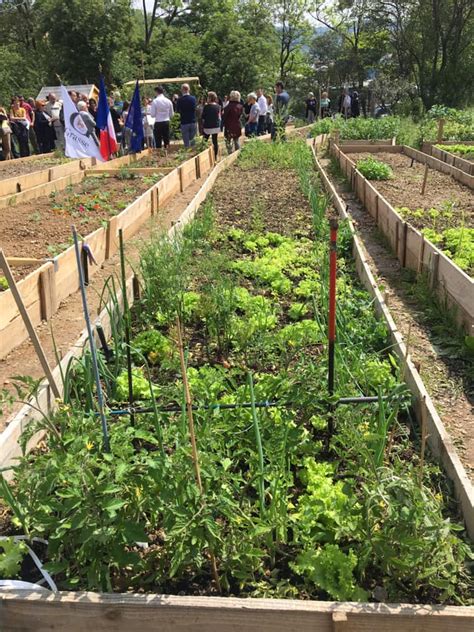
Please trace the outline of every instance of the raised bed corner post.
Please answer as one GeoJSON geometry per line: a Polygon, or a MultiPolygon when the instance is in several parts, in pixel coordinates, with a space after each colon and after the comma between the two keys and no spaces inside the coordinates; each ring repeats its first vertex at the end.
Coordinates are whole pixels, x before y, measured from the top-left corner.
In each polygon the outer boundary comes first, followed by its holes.
{"type": "Polygon", "coordinates": [[[103,435],[104,449],[105,452],[110,452],[110,448],[108,430],[104,409],[104,404],[103,395],[98,366],[96,347],[89,314],[82,266],[81,261],[81,253],[79,247],[78,237],[75,225],[72,225],[72,230],[76,260],[79,278],[79,282],[84,314],[90,346],[92,363],[97,392],[97,397],[103,435]]]}
{"type": "MultiPolygon", "coordinates": [[[[330,398],[334,396],[335,373],[335,349],[336,327],[336,285],[337,263],[337,244],[338,222],[337,218],[330,218],[330,232],[329,281],[329,311],[328,334],[328,393],[330,398]]],[[[330,414],[328,422],[328,433],[331,437],[334,432],[334,405],[331,401],[330,406],[330,414]]]]}
{"type": "Polygon", "coordinates": [[[128,392],[128,397],[130,409],[130,422],[133,427],[135,424],[135,416],[133,410],[133,382],[132,367],[130,343],[130,315],[128,303],[125,264],[125,253],[122,229],[119,229],[119,249],[120,257],[121,277],[123,300],[123,308],[125,333],[127,368],[128,392]]]}

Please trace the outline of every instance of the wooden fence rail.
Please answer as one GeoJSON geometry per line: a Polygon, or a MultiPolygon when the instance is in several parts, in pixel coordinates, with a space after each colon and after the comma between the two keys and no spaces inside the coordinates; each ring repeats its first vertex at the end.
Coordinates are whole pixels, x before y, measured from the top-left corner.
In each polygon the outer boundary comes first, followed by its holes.
{"type": "MultiPolygon", "coordinates": [[[[422,143],[422,152],[434,157],[447,164],[457,168],[474,177],[474,160],[472,161],[463,158],[452,153],[448,150],[444,150],[437,147],[435,143],[427,142],[422,143]]],[[[472,146],[473,153],[474,151],[474,141],[443,141],[440,143],[436,143],[446,146],[459,144],[472,146]]]]}
{"type": "Polygon", "coordinates": [[[471,632],[474,621],[474,608],[399,604],[345,603],[270,599],[194,597],[164,595],[73,593],[66,592],[55,595],[46,595],[25,591],[14,593],[4,593],[0,598],[0,629],[4,632],[17,632],[28,630],[39,632],[54,630],[72,632],[284,632],[291,630],[299,632],[401,632],[471,632]]]}

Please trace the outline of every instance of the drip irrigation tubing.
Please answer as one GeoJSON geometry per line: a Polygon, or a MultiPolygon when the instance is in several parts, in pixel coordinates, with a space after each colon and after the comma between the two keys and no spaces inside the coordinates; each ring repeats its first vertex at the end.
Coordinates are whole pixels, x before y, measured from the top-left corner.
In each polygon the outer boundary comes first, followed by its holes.
{"type": "MultiPolygon", "coordinates": [[[[222,403],[222,404],[217,403],[205,405],[192,405],[192,410],[218,410],[216,409],[228,410],[241,408],[250,409],[254,406],[257,408],[290,407],[298,404],[295,402],[286,402],[266,400],[261,402],[222,403]]],[[[165,413],[169,413],[182,412],[182,406],[175,406],[167,406],[155,408],[150,406],[146,407],[126,407],[115,409],[110,409],[106,412],[112,416],[123,416],[133,414],[147,414],[156,412],[165,413]]],[[[340,405],[359,404],[376,403],[381,399],[377,396],[363,396],[359,397],[351,397],[341,398],[334,403],[335,406],[340,405]]],[[[322,404],[327,404],[326,400],[320,400],[315,403],[322,404]]],[[[382,396],[381,400],[387,400],[390,396],[382,396]]]]}

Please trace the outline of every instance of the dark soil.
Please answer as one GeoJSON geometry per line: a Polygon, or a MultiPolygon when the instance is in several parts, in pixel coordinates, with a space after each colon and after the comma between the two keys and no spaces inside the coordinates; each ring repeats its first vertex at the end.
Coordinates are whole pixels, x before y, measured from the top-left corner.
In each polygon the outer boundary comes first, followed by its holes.
{"type": "MultiPolygon", "coordinates": [[[[30,201],[7,207],[1,210],[2,220],[0,227],[0,245],[8,256],[42,258],[56,256],[71,244],[71,223],[75,224],[79,233],[85,236],[97,229],[110,217],[119,213],[151,186],[150,179],[139,177],[124,180],[112,177],[88,177],[80,183],[59,192],[30,201]]],[[[32,266],[13,269],[16,277],[20,278],[32,270],[32,266]]]]}
{"type": "Polygon", "coordinates": [[[39,158],[36,160],[32,160],[22,163],[17,160],[4,161],[0,163],[0,180],[2,180],[17,176],[31,173],[69,162],[71,160],[65,157],[55,158],[52,154],[50,158],[39,158]]]}
{"type": "Polygon", "coordinates": [[[308,217],[308,203],[300,189],[298,177],[293,171],[285,171],[262,167],[257,170],[242,169],[238,164],[220,174],[212,190],[212,197],[214,201],[219,225],[224,230],[233,226],[246,230],[251,231],[264,225],[266,230],[276,232],[290,236],[301,234],[302,225],[307,225],[309,230],[308,217]]]}
{"type": "Polygon", "coordinates": [[[429,213],[424,213],[422,218],[418,218],[411,213],[407,218],[417,229],[432,228],[439,231],[449,227],[458,227],[463,225],[474,227],[474,197],[473,192],[450,176],[432,169],[429,170],[425,194],[421,196],[421,191],[425,167],[422,163],[416,162],[411,166],[412,159],[403,154],[381,153],[372,154],[364,153],[350,153],[349,157],[356,162],[371,155],[375,158],[387,164],[393,169],[394,178],[389,180],[371,182],[374,186],[394,208],[407,207],[412,211],[419,209],[445,211],[452,212],[451,218],[442,212],[440,216],[431,219],[429,213]]]}

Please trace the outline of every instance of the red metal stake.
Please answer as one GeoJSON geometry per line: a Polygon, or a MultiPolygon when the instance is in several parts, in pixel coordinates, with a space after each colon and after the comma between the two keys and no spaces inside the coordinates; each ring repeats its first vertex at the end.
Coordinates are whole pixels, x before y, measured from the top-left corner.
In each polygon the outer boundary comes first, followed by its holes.
{"type": "MultiPolygon", "coordinates": [[[[338,220],[334,218],[330,218],[330,252],[329,263],[330,267],[329,276],[329,313],[328,336],[328,392],[331,397],[334,393],[335,369],[335,350],[336,328],[336,287],[337,265],[337,242],[338,220]]],[[[329,436],[334,433],[334,419],[332,413],[329,418],[328,425],[329,436]]]]}

